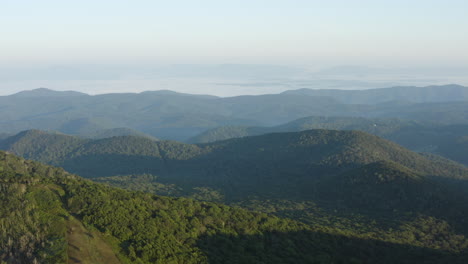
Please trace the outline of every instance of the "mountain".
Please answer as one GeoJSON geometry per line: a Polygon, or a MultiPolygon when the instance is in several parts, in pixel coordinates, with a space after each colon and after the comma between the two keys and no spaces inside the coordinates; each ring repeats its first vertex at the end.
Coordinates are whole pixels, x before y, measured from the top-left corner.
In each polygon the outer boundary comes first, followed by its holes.
{"type": "Polygon", "coordinates": [[[85,137],[90,137],[99,133],[102,131],[110,130],[114,125],[112,121],[106,119],[98,118],[77,118],[79,119],[67,120],[60,125],[56,130],[66,134],[75,135],[85,137]]]}
{"type": "Polygon", "coordinates": [[[12,134],[7,133],[0,133],[0,140],[7,138],[13,135],[10,135],[12,134]]]}
{"type": "Polygon", "coordinates": [[[452,196],[450,189],[435,183],[421,174],[396,163],[385,161],[380,161],[365,165],[355,169],[347,171],[339,175],[326,180],[321,184],[320,188],[327,191],[323,195],[329,198],[327,200],[335,200],[345,208],[353,207],[356,208],[365,208],[374,212],[378,211],[383,212],[397,208],[409,211],[437,211],[439,207],[449,206],[453,209],[457,207],[456,198],[454,197],[446,199],[452,196]],[[453,202],[450,204],[444,204],[448,200],[453,202]],[[394,199],[387,199],[392,196],[394,199]]]}
{"type": "Polygon", "coordinates": [[[319,263],[334,261],[345,263],[351,261],[359,263],[394,263],[396,257],[402,263],[462,263],[466,260],[468,243],[464,236],[454,231],[445,221],[431,218],[421,218],[414,226],[408,223],[388,233],[383,232],[378,238],[369,233],[362,235],[344,227],[331,228],[323,225],[310,226],[293,221],[208,202],[199,202],[189,199],[176,199],[152,195],[140,192],[131,192],[94,183],[70,174],[60,169],[21,159],[0,150],[0,222],[0,260],[9,263],[177,263],[319,263]]]}
{"type": "Polygon", "coordinates": [[[0,142],[0,149],[7,150],[28,159],[33,159],[52,164],[57,163],[65,157],[72,150],[89,141],[88,140],[77,137],[67,135],[58,133],[47,132],[38,130],[27,130],[19,133],[0,142]]]}
{"type": "Polygon", "coordinates": [[[158,140],[158,139],[142,132],[129,128],[112,128],[110,129],[106,129],[98,131],[94,134],[91,134],[87,135],[91,138],[96,139],[101,139],[120,136],[130,136],[145,137],[154,140],[158,140]]]}
{"type": "Polygon", "coordinates": [[[464,135],[466,136],[455,138],[448,144],[439,147],[438,152],[445,156],[468,166],[468,155],[466,155],[468,152],[468,136],[464,135]]]}
{"type": "Polygon", "coordinates": [[[389,134],[404,127],[417,128],[424,126],[419,122],[395,119],[352,117],[339,117],[317,116],[311,116],[309,117],[301,118],[281,125],[269,127],[228,126],[215,128],[204,132],[188,140],[191,143],[205,143],[234,138],[259,135],[278,132],[295,132],[313,129],[351,130],[358,130],[382,136],[389,134]]]}
{"type": "MultiPolygon", "coordinates": [[[[2,119],[0,123],[0,133],[15,133],[30,129],[53,130],[68,134],[89,137],[103,130],[125,127],[139,131],[157,138],[177,140],[185,140],[211,128],[222,126],[273,126],[308,116],[348,116],[373,118],[386,117],[446,124],[468,124],[468,116],[466,112],[468,103],[462,95],[450,97],[438,96],[420,97],[414,101],[423,103],[409,103],[407,99],[412,97],[410,88],[399,92],[403,97],[403,101],[390,100],[393,89],[383,89],[381,96],[386,103],[368,102],[361,104],[351,104],[342,102],[331,95],[306,96],[297,92],[252,96],[221,97],[184,94],[167,91],[155,91],[151,92],[118,94],[107,94],[91,96],[44,90],[26,92],[9,96],[0,96],[2,119]],[[447,103],[443,98],[454,99],[447,103]],[[34,94],[44,94],[48,96],[34,96],[34,94]],[[408,94],[403,93],[408,89],[408,94]]],[[[451,89],[448,85],[446,94],[451,94],[451,89]]],[[[443,86],[433,90],[445,91],[443,86]]],[[[360,93],[365,91],[339,91],[360,93]]],[[[328,90],[322,90],[325,95],[328,90]]],[[[431,88],[427,88],[430,95],[431,88]]]]}
{"type": "Polygon", "coordinates": [[[285,94],[291,94],[313,96],[324,96],[333,98],[343,103],[352,104],[378,104],[391,101],[398,101],[418,103],[443,102],[468,101],[468,87],[452,84],[450,85],[437,86],[417,87],[410,86],[402,87],[397,87],[361,90],[321,90],[303,89],[286,91],[285,94]]]}
{"type": "Polygon", "coordinates": [[[268,236],[268,239],[288,239],[289,246],[281,242],[274,247],[277,253],[271,249],[259,256],[263,259],[279,263],[283,260],[305,262],[313,257],[312,252],[318,250],[312,229],[296,222],[211,203],[203,203],[185,199],[175,199],[125,191],[89,182],[59,169],[20,159],[4,152],[0,152],[1,215],[0,260],[10,263],[80,263],[84,261],[104,263],[167,263],[171,262],[198,263],[207,263],[209,257],[225,260],[227,256],[218,253],[227,250],[222,248],[235,243],[237,254],[244,252],[243,256],[230,253],[229,257],[248,258],[254,262],[258,257],[251,253],[247,253],[249,247],[256,245],[263,247],[267,241],[248,242],[252,235],[268,236]],[[217,235],[233,236],[216,245],[216,250],[211,242],[217,235]],[[288,232],[301,232],[303,237],[294,239],[288,232]],[[305,247],[311,249],[310,254],[303,250],[304,245],[299,243],[308,243],[305,247]],[[295,253],[296,257],[281,255],[287,252],[295,253]]]}
{"type": "Polygon", "coordinates": [[[277,132],[294,132],[312,129],[358,130],[373,134],[390,140],[402,145],[414,151],[423,152],[429,152],[443,156],[468,166],[464,153],[468,152],[468,147],[465,140],[468,135],[468,125],[438,125],[430,123],[410,121],[390,118],[371,118],[349,117],[318,117],[315,116],[298,119],[280,126],[268,127],[228,126],[215,128],[204,132],[188,140],[191,143],[205,143],[241,137],[259,135],[277,132]]]}
{"type": "MultiPolygon", "coordinates": [[[[435,164],[420,155],[391,142],[366,133],[356,131],[310,130],[299,132],[266,134],[261,136],[248,137],[198,145],[186,144],[173,141],[155,141],[144,137],[122,136],[93,140],[35,130],[30,130],[6,139],[0,142],[0,146],[4,149],[25,157],[60,166],[82,175],[78,169],[74,170],[64,165],[75,164],[74,160],[99,158],[108,155],[115,155],[116,159],[120,157],[125,158],[151,157],[156,164],[148,166],[128,166],[120,165],[111,169],[114,165],[99,164],[101,168],[109,166],[108,176],[114,175],[109,171],[114,171],[120,168],[131,171],[135,170],[143,173],[147,171],[161,172],[168,171],[174,172],[183,171],[189,167],[202,171],[215,167],[217,163],[237,163],[248,162],[237,166],[231,166],[238,170],[256,164],[262,164],[266,161],[287,164],[287,167],[281,170],[292,172],[301,169],[326,169],[329,165],[332,169],[353,167],[363,164],[383,160],[389,160],[428,174],[449,176],[453,178],[464,177],[466,170],[462,166],[435,164]]],[[[90,164],[77,163],[88,169],[90,164]]]]}
{"type": "Polygon", "coordinates": [[[84,96],[88,96],[87,94],[79,92],[73,91],[57,91],[45,88],[37,88],[39,89],[35,89],[26,91],[22,91],[12,95],[12,97],[65,97],[84,96]]]}
{"type": "MultiPolygon", "coordinates": [[[[468,179],[468,168],[441,158],[429,158],[410,151],[392,142],[361,132],[354,131],[308,130],[308,131],[289,133],[276,133],[259,136],[234,139],[206,144],[194,145],[170,141],[156,141],[142,137],[125,136],[94,140],[34,131],[24,132],[1,142],[0,147],[16,154],[64,168],[79,175],[122,187],[148,191],[166,195],[191,197],[202,200],[225,202],[232,204],[242,203],[248,200],[279,200],[323,202],[325,198],[320,190],[329,190],[317,186],[351,170],[377,162],[395,163],[416,173],[437,184],[449,184],[458,188],[466,186],[465,179],[468,179]]],[[[331,210],[340,206],[337,201],[323,206],[331,210]]]]}

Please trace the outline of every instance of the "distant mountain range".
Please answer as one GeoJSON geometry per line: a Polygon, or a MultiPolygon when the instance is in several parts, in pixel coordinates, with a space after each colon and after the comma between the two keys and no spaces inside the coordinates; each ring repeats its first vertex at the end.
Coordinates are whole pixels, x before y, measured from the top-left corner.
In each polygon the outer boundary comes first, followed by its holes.
{"type": "Polygon", "coordinates": [[[88,96],[87,94],[79,92],[73,91],[55,91],[50,89],[44,88],[40,88],[36,89],[27,91],[22,91],[9,96],[14,97],[64,97],[83,96],[88,96]]]}
{"type": "Polygon", "coordinates": [[[342,103],[351,104],[377,104],[394,101],[417,103],[440,102],[445,102],[468,101],[468,87],[457,85],[446,85],[444,86],[412,87],[396,87],[375,89],[363,90],[319,90],[303,89],[287,91],[283,94],[294,94],[312,96],[320,96],[331,97],[342,103]]]}
{"type": "Polygon", "coordinates": [[[279,94],[252,96],[242,96],[223,98],[205,95],[193,95],[164,91],[147,92],[136,94],[108,94],[92,96],[76,92],[58,92],[42,88],[13,95],[0,97],[0,109],[2,116],[0,123],[0,132],[9,134],[29,129],[54,130],[69,134],[91,137],[103,130],[118,128],[126,128],[139,131],[157,138],[180,140],[185,140],[211,128],[228,125],[257,126],[267,126],[278,125],[299,118],[316,115],[324,116],[387,117],[446,124],[468,124],[468,103],[466,87],[455,85],[425,87],[399,87],[361,91],[323,90],[302,90],[290,91],[279,94]]]}

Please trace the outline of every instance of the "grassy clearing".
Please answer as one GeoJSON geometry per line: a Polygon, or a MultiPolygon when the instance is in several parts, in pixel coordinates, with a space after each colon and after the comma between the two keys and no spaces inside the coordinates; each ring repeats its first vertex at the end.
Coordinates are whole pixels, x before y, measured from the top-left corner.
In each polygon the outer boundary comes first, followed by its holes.
{"type": "Polygon", "coordinates": [[[110,246],[103,240],[98,232],[94,231],[90,231],[85,228],[80,221],[75,218],[70,216],[68,223],[67,237],[68,245],[68,264],[85,264],[108,263],[121,263],[114,253],[110,246]]]}

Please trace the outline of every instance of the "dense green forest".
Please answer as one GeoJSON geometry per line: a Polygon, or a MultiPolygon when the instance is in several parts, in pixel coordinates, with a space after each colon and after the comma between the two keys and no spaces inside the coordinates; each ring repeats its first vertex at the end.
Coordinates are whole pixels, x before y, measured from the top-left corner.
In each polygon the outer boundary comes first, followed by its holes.
{"type": "Polygon", "coordinates": [[[1,208],[0,227],[0,258],[9,263],[141,263],[394,263],[395,259],[400,263],[465,263],[468,243],[465,237],[444,220],[421,215],[415,220],[387,230],[378,235],[372,232],[360,233],[349,227],[336,225],[332,227],[318,223],[308,225],[289,220],[208,202],[200,202],[185,198],[168,198],[140,192],[130,192],[90,182],[59,169],[24,160],[0,151],[1,208]],[[94,246],[87,248],[86,241],[94,246]]]}

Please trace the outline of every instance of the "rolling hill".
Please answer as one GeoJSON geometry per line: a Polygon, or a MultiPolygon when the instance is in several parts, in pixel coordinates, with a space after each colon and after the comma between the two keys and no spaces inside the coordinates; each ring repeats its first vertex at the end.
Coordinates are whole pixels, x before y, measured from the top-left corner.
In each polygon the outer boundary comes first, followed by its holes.
{"type": "Polygon", "coordinates": [[[359,104],[344,102],[326,93],[334,93],[334,90],[320,90],[324,95],[305,95],[299,91],[286,93],[254,96],[218,97],[213,96],[184,94],[167,91],[157,91],[134,94],[106,94],[92,96],[74,92],[60,92],[44,89],[32,90],[9,96],[0,96],[2,119],[0,123],[0,133],[15,133],[29,129],[54,130],[69,134],[90,137],[103,130],[125,127],[139,131],[157,138],[179,140],[185,140],[211,128],[228,125],[233,126],[270,126],[277,125],[307,116],[326,116],[387,117],[447,124],[468,124],[468,103],[464,98],[466,88],[457,86],[436,87],[412,88],[398,89],[398,96],[391,100],[396,88],[345,92],[358,94],[375,91],[382,102],[378,104],[374,97],[359,104]],[[411,102],[407,102],[404,98],[416,98],[411,102]],[[443,90],[446,96],[438,96],[443,90]],[[432,96],[425,96],[425,90],[432,96]]]}

